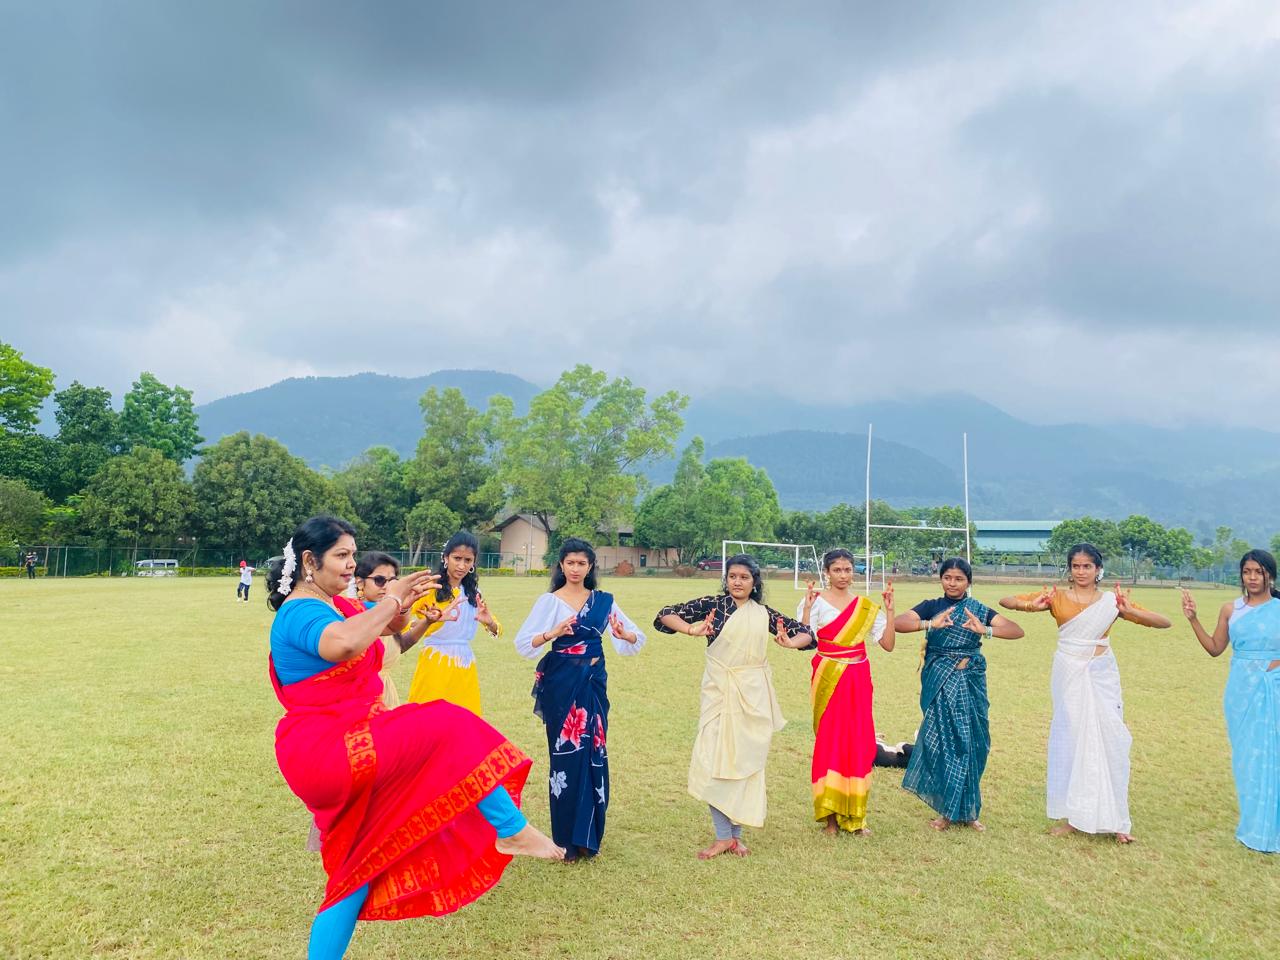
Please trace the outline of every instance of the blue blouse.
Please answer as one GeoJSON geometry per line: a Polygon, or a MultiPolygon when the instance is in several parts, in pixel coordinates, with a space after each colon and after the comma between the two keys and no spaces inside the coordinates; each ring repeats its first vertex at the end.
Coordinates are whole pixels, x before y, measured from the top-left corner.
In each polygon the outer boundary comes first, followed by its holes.
{"type": "Polygon", "coordinates": [[[302,598],[284,603],[274,617],[270,632],[270,647],[276,673],[282,685],[287,686],[331,668],[334,664],[319,655],[320,638],[325,628],[332,623],[343,621],[343,616],[335,607],[317,598],[302,598]]]}

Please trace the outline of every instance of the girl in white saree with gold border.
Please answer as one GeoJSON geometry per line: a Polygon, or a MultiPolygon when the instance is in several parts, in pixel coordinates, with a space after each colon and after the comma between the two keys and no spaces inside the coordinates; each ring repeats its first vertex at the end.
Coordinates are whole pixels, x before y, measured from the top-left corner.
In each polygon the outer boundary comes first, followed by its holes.
{"type": "Polygon", "coordinates": [[[1052,830],[1056,836],[1074,832],[1114,834],[1119,843],[1131,843],[1131,821],[1128,808],[1129,756],[1132,738],[1123,718],[1123,703],[1117,662],[1110,645],[1109,631],[1118,618],[1149,627],[1166,628],[1172,625],[1167,618],[1136,605],[1122,590],[1105,591],[1098,588],[1103,574],[1102,554],[1090,544],[1077,544],[1067,552],[1071,584],[1065,591],[1054,589],[1002,599],[1001,606],[1026,612],[1050,611],[1059,625],[1059,639],[1051,674],[1053,709],[1048,745],[1047,814],[1050,819],[1067,821],[1052,830]]]}

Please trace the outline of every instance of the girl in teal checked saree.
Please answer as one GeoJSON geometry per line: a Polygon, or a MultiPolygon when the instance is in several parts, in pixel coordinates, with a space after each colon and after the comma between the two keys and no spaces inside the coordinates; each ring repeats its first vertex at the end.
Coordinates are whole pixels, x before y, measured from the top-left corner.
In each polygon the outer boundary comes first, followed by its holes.
{"type": "Polygon", "coordinates": [[[969,563],[961,558],[949,558],[939,568],[944,597],[924,601],[894,620],[897,632],[926,631],[921,678],[922,723],[903,780],[903,787],[921,798],[940,815],[929,824],[940,832],[954,823],[965,823],[979,831],[986,829],[978,819],[981,807],[980,783],[990,746],[985,658],[980,651],[983,639],[995,636],[1013,640],[1024,636],[1021,627],[967,595],[973,575],[969,563]]]}
{"type": "Polygon", "coordinates": [[[1183,610],[1199,642],[1211,656],[1217,657],[1232,645],[1231,665],[1224,695],[1224,709],[1232,753],[1232,764],[1241,816],[1235,838],[1246,847],[1263,852],[1280,852],[1280,592],[1276,588],[1277,566],[1275,558],[1264,550],[1250,550],[1240,562],[1241,597],[1222,606],[1213,635],[1208,633],[1198,620],[1195,601],[1187,590],[1183,590],[1183,610]]]}

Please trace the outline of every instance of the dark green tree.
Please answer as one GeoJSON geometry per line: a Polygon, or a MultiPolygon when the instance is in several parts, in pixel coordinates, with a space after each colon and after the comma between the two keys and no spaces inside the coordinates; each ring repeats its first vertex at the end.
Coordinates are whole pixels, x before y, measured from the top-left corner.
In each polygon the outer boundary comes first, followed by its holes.
{"type": "Polygon", "coordinates": [[[124,404],[119,423],[123,443],[128,448],[144,446],[160,451],[166,457],[178,463],[182,463],[194,456],[203,440],[199,433],[191,392],[179,386],[170,387],[162,383],[151,373],[143,372],[124,398],[124,404]]]}
{"type": "Polygon", "coordinates": [[[180,466],[154,449],[141,447],[109,460],[88,485],[80,511],[80,519],[86,533],[96,542],[130,543],[135,548],[145,545],[169,545],[188,529],[193,505],[192,492],[180,466]]]}
{"type": "Polygon", "coordinates": [[[425,427],[414,458],[407,467],[407,481],[414,495],[413,502],[438,503],[454,515],[458,526],[476,530],[488,525],[505,501],[493,465],[493,419],[469,406],[460,390],[451,387],[441,391],[432,387],[419,399],[425,427]]]}
{"type": "Polygon", "coordinates": [[[354,515],[349,499],[334,480],[319,475],[276,440],[242,431],[225,437],[206,449],[194,472],[193,485],[197,506],[197,527],[202,543],[232,548],[245,555],[278,552],[299,522],[314,514],[331,513],[353,521],[354,515]]]}
{"type": "Polygon", "coordinates": [[[51,370],[25,360],[20,352],[6,342],[0,342],[0,428],[7,432],[19,434],[32,433],[38,423],[41,405],[53,390],[54,378],[51,370]]]}
{"type": "Polygon", "coordinates": [[[527,416],[516,418],[509,398],[493,397],[490,409],[493,437],[500,443],[493,484],[502,501],[519,510],[530,512],[554,531],[552,546],[565,536],[595,537],[600,529],[614,529],[632,519],[642,480],[637,467],[670,454],[683,424],[681,413],[688,398],[671,391],[647,402],[645,391],[624,378],[609,380],[606,374],[583,364],[561,375],[555,386],[533,397],[527,416]]]}
{"type": "Polygon", "coordinates": [[[395,451],[385,446],[377,446],[368,450],[332,477],[348,498],[355,512],[364,523],[364,538],[372,548],[395,549],[405,543],[405,519],[416,497],[409,483],[409,463],[403,461],[395,451]]]}
{"type": "Polygon", "coordinates": [[[44,529],[49,502],[44,495],[31,489],[19,480],[0,478],[0,548],[19,546],[37,541],[44,529]]]}

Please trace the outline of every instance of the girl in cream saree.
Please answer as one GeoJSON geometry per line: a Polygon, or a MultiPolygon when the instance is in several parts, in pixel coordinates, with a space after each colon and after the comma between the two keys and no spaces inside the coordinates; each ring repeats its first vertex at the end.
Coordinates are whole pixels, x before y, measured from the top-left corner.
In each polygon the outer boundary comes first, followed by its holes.
{"type": "Polygon", "coordinates": [[[1209,634],[1198,620],[1195,602],[1188,591],[1183,590],[1183,610],[1199,642],[1211,656],[1218,657],[1230,644],[1233,653],[1224,696],[1224,707],[1240,814],[1235,839],[1250,849],[1268,853],[1280,852],[1280,592],[1276,588],[1277,567],[1275,557],[1264,550],[1250,550],[1239,563],[1242,596],[1222,606],[1214,634],[1209,634]]]}
{"type": "Polygon", "coordinates": [[[741,838],[742,825],[762,827],[767,813],[765,767],[773,734],[786,725],[773,686],[767,654],[770,640],[794,649],[811,648],[815,644],[806,626],[762,604],[763,583],[756,559],[742,553],[727,560],[723,594],[704,597],[662,608],[653,621],[659,631],[707,638],[708,643],[702,684],[699,726],[688,773],[688,793],[709,805],[716,840],[697,855],[705,860],[730,852],[743,857],[751,853],[741,838]]]}
{"type": "Polygon", "coordinates": [[[1049,819],[1066,821],[1053,829],[1054,836],[1076,832],[1114,834],[1118,843],[1132,842],[1128,800],[1131,736],[1123,718],[1123,705],[1118,666],[1110,645],[1110,627],[1119,619],[1155,628],[1169,628],[1169,619],[1140,607],[1118,588],[1111,592],[1098,589],[1103,573],[1102,555],[1092,544],[1078,544],[1068,551],[1070,585],[1064,592],[1054,589],[1003,599],[1000,605],[1025,612],[1050,611],[1059,625],[1059,642],[1054,658],[1051,679],[1053,713],[1049,735],[1046,809],[1049,819]]]}

